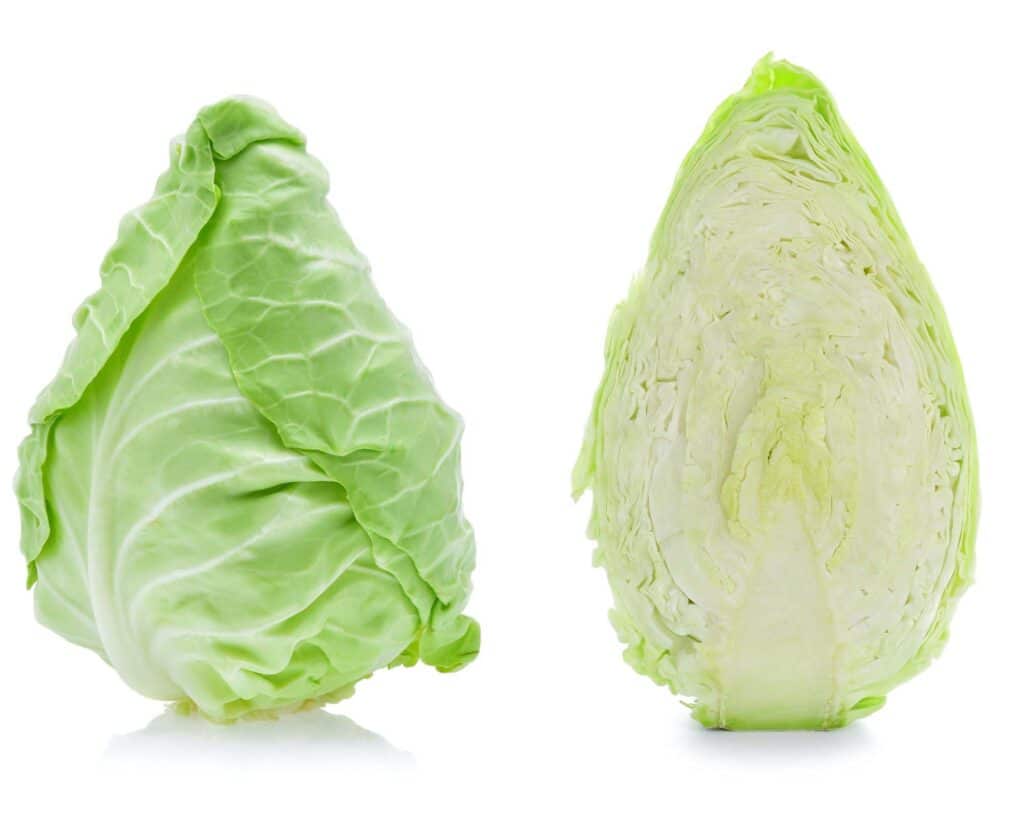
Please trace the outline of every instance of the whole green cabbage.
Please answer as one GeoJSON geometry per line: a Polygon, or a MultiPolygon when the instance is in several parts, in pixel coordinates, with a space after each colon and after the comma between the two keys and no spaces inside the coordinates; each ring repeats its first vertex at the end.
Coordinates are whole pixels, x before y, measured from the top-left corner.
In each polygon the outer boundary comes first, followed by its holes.
{"type": "Polygon", "coordinates": [[[681,169],[653,238],[646,266],[612,319],[606,346],[606,366],[574,477],[575,493],[593,488],[592,536],[599,542],[595,561],[606,568],[616,604],[612,616],[630,665],[688,698],[701,724],[729,728],[827,728],[840,726],[881,708],[890,689],[925,667],[944,645],[954,604],[971,578],[978,505],[976,444],[963,376],[942,307],[882,184],[821,83],[807,71],[765,57],[744,87],[717,110],[681,169]]]}
{"type": "Polygon", "coordinates": [[[303,136],[263,103],[240,97],[206,108],[172,148],[171,167],[160,179],[152,199],[126,217],[101,269],[102,287],[74,314],[77,333],[61,369],[31,411],[32,432],[22,445],[16,488],[22,511],[22,545],[40,621],[61,635],[100,654],[133,688],[150,697],[192,705],[216,720],[339,699],[377,668],[422,660],[447,672],[473,659],[480,643],[477,624],[461,614],[469,593],[475,543],[460,510],[459,418],[440,401],[403,328],[389,312],[370,281],[369,268],[326,201],[327,175],[305,151],[303,136]]]}

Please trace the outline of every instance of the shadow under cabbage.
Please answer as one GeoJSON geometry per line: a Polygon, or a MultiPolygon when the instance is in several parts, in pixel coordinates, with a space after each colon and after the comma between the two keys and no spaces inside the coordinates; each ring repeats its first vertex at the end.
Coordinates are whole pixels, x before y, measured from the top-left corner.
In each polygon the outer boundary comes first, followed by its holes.
{"type": "Polygon", "coordinates": [[[349,717],[316,709],[263,720],[245,720],[230,724],[213,723],[196,714],[183,715],[169,709],[138,731],[113,737],[105,753],[105,761],[117,763],[169,763],[205,766],[250,767],[264,765],[340,765],[348,767],[412,768],[415,761],[411,753],[398,749],[381,736],[360,726],[349,717]]]}
{"type": "Polygon", "coordinates": [[[872,752],[874,741],[869,729],[859,722],[832,731],[729,731],[708,729],[689,719],[685,730],[687,743],[697,748],[705,758],[734,761],[747,760],[763,763],[796,764],[845,760],[872,752]]]}

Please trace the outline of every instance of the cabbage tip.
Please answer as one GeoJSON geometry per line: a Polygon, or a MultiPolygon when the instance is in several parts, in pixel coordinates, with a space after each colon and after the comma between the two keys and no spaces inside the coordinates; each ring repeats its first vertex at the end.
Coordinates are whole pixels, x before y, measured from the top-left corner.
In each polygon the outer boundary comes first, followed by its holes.
{"type": "Polygon", "coordinates": [[[615,601],[611,617],[632,667],[685,698],[695,718],[707,726],[736,729],[835,728],[881,708],[890,689],[924,668],[943,646],[955,603],[971,579],[978,508],[978,474],[975,437],[962,371],[943,309],[886,191],[822,84],[810,72],[767,56],[757,65],[744,88],[721,104],[684,162],[652,240],[646,265],[612,316],[605,352],[606,365],[574,476],[574,494],[593,489],[590,534],[597,542],[595,562],[606,570],[615,601]]]}
{"type": "Polygon", "coordinates": [[[438,397],[405,329],[393,318],[372,284],[368,266],[325,199],[329,184],[323,167],[305,152],[303,136],[260,101],[238,97],[207,107],[172,147],[170,165],[149,201],[127,215],[101,268],[102,286],[74,315],[77,334],[59,371],[31,409],[31,433],[21,447],[16,489],[22,516],[22,544],[39,621],[71,641],[94,650],[140,693],[222,720],[289,710],[338,699],[378,668],[422,660],[446,672],[460,668],[478,653],[479,628],[461,612],[467,600],[474,561],[473,533],[461,514],[459,450],[462,422],[438,397]]]}

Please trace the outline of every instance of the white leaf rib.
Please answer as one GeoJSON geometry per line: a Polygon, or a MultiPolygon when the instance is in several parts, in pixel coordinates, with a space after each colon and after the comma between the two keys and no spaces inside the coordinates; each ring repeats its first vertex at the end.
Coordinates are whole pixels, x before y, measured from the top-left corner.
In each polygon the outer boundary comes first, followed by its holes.
{"type": "Polygon", "coordinates": [[[399,492],[376,504],[365,507],[366,510],[380,510],[392,506],[404,497],[420,490],[436,477],[442,466],[451,456],[458,444],[458,436],[453,436],[452,442],[439,459],[434,469],[421,481],[407,486],[399,492]]]}
{"type": "Polygon", "coordinates": [[[367,409],[359,412],[353,417],[353,422],[357,422],[366,418],[382,413],[395,407],[405,405],[428,404],[437,404],[436,400],[431,397],[403,397],[399,396],[388,400],[382,403],[373,405],[367,409]]]}
{"type": "Polygon", "coordinates": [[[157,519],[163,512],[182,499],[201,490],[224,482],[256,468],[287,463],[303,463],[305,459],[301,456],[291,456],[269,459],[246,465],[236,469],[209,475],[204,478],[186,484],[166,495],[159,501],[131,527],[114,552],[116,557],[113,573],[114,585],[116,589],[125,562],[125,557],[143,530],[157,519]]]}
{"type": "Polygon", "coordinates": [[[110,349],[109,341],[105,330],[96,317],[95,311],[90,309],[88,312],[88,322],[94,326],[98,333],[102,342],[104,348],[108,350],[110,349]]]}
{"type": "Polygon", "coordinates": [[[244,300],[251,302],[275,308],[281,308],[281,309],[301,307],[323,307],[338,311],[345,315],[349,315],[347,306],[342,303],[326,299],[308,299],[292,301],[285,301],[257,296],[249,296],[244,300]]]}
{"type": "Polygon", "coordinates": [[[302,353],[279,353],[264,357],[257,362],[249,366],[242,368],[237,368],[236,373],[243,374],[253,372],[273,362],[294,360],[297,361],[309,361],[308,356],[302,353]]]}
{"type": "Polygon", "coordinates": [[[131,288],[139,291],[143,290],[142,286],[136,281],[133,269],[124,262],[118,262],[109,267],[108,274],[112,275],[121,270],[125,275],[131,288]]]}
{"type": "Polygon", "coordinates": [[[168,241],[155,230],[145,219],[141,210],[134,210],[131,214],[136,221],[150,237],[159,243],[171,259],[175,256],[174,252],[168,241]]]}
{"type": "Polygon", "coordinates": [[[362,338],[376,345],[391,343],[395,343],[400,340],[391,336],[381,336],[355,329],[349,329],[329,338],[313,347],[311,351],[312,356],[318,354],[333,347],[337,346],[352,338],[362,338]]]}
{"type": "Polygon", "coordinates": [[[226,638],[249,637],[266,631],[309,609],[334,586],[346,571],[359,569],[353,564],[370,551],[365,547],[358,550],[340,564],[329,580],[317,587],[313,596],[299,605],[289,609],[285,614],[272,620],[244,629],[217,631],[213,630],[198,632],[182,629],[169,629],[161,631],[152,644],[154,652],[166,641],[175,637],[192,633],[197,633],[204,637],[209,637],[221,639],[226,638]]]}
{"type": "Polygon", "coordinates": [[[147,428],[168,418],[196,409],[230,405],[248,404],[247,400],[242,395],[215,398],[199,399],[180,404],[153,415],[138,424],[127,432],[120,440],[108,459],[110,463],[114,463],[125,448],[131,441],[147,428]]]}
{"type": "Polygon", "coordinates": [[[350,413],[352,413],[352,408],[343,398],[314,389],[306,389],[287,394],[278,399],[274,404],[279,404],[283,402],[300,398],[311,397],[319,398],[339,404],[343,407],[350,413]]]}
{"type": "MultiPolygon", "coordinates": [[[[170,352],[162,358],[138,380],[134,383],[128,392],[118,403],[123,407],[130,403],[133,398],[138,395],[142,388],[166,366],[183,354],[220,340],[216,334],[212,333],[187,343],[170,352]]],[[[117,418],[120,413],[115,411],[112,418],[117,418]]]]}
{"type": "Polygon", "coordinates": [[[326,512],[333,513],[340,511],[341,507],[331,505],[321,507],[305,514],[291,516],[282,526],[265,525],[251,536],[223,553],[191,567],[176,570],[150,581],[142,586],[135,594],[129,607],[128,621],[134,629],[134,622],[137,617],[137,610],[144,598],[156,589],[186,578],[203,574],[225,563],[251,546],[268,536],[291,529],[296,524],[304,523],[326,512]]]}
{"type": "MultiPolygon", "coordinates": [[[[87,630],[89,634],[96,635],[96,629],[95,624],[92,619],[79,604],[66,595],[52,580],[45,580],[40,586],[40,590],[46,592],[55,600],[59,602],[79,621],[87,626],[87,630]]],[[[40,575],[41,580],[44,577],[40,575]]]]}
{"type": "Polygon", "coordinates": [[[54,504],[57,514],[57,518],[60,523],[59,531],[64,534],[69,542],[83,577],[83,581],[87,586],[88,580],[88,572],[85,551],[82,546],[70,523],[70,518],[61,502],[62,493],[55,493],[54,504]]]}
{"type": "MultiPolygon", "coordinates": [[[[89,494],[85,519],[85,540],[86,582],[93,611],[97,636],[107,655],[114,661],[114,650],[120,651],[115,632],[109,625],[105,626],[104,619],[114,620],[108,605],[105,611],[104,606],[112,601],[113,590],[108,584],[110,580],[104,561],[98,552],[101,546],[100,539],[96,531],[98,513],[98,484],[100,473],[101,454],[105,451],[107,438],[115,427],[123,410],[142,389],[166,366],[180,355],[219,340],[217,334],[211,333],[185,343],[164,356],[140,378],[133,383],[122,399],[118,394],[125,381],[121,379],[117,384],[108,404],[108,411],[99,419],[99,413],[93,411],[93,448],[88,486],[89,494]]],[[[117,555],[117,561],[120,568],[121,555],[117,555]]]]}

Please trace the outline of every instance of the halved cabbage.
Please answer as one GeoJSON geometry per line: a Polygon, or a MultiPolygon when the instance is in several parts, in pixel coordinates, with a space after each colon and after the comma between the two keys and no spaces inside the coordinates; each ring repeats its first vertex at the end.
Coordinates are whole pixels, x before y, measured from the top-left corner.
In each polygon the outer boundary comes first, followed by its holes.
{"type": "Polygon", "coordinates": [[[921,669],[942,649],[954,604],[971,577],[978,504],[976,444],[961,369],[943,310],[882,184],[821,83],[807,71],[768,56],[759,63],[744,88],[721,105],[683,164],[652,241],[647,265],[613,315],[607,341],[605,370],[574,477],[574,492],[594,489],[590,534],[599,542],[595,561],[606,568],[616,603],[611,617],[633,667],[692,700],[693,714],[704,725],[731,728],[827,728],[844,725],[881,707],[889,690],[921,669]]]}

